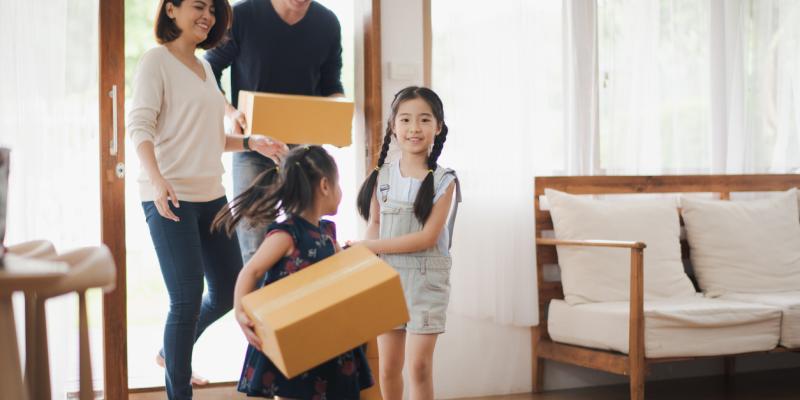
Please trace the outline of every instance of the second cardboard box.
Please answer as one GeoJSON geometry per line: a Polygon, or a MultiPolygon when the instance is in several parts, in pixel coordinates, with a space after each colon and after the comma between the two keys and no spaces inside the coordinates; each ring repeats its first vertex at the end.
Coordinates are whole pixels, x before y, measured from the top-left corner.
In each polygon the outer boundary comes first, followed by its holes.
{"type": "Polygon", "coordinates": [[[255,331],[262,341],[262,350],[285,376],[289,378],[296,376],[336,356],[354,348],[408,321],[409,317],[399,276],[395,270],[363,246],[355,246],[339,253],[247,295],[241,300],[244,310],[255,324],[255,331]]]}
{"type": "Polygon", "coordinates": [[[350,146],[351,142],[354,106],[353,102],[343,98],[291,95],[243,91],[239,91],[238,108],[244,113],[247,120],[246,134],[257,134],[269,136],[288,144],[333,145],[340,147],[350,146]]]}

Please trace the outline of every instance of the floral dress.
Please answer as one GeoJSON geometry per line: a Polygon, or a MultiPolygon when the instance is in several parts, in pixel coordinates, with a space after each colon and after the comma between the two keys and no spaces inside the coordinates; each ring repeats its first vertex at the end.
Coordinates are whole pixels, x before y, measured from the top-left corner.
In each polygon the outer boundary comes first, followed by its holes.
{"type": "MultiPolygon", "coordinates": [[[[362,346],[340,355],[310,370],[291,379],[287,379],[265,355],[253,347],[248,346],[242,373],[237,390],[251,396],[272,397],[276,396],[300,399],[323,400],[337,400],[358,399],[361,391],[373,385],[373,378],[362,346]]],[[[279,232],[286,232],[293,238],[294,248],[291,254],[280,259],[265,275],[264,285],[274,282],[334,254],[336,235],[334,222],[321,220],[318,227],[298,216],[290,216],[284,222],[270,224],[267,236],[279,232]]]]}

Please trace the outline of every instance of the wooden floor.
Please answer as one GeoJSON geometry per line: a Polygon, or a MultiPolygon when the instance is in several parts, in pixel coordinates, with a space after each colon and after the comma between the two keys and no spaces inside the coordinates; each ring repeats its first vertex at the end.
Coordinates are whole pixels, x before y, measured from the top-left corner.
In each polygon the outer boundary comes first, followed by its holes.
{"type": "MultiPolygon", "coordinates": [[[[729,383],[722,377],[711,377],[649,382],[646,385],[646,400],[685,400],[689,399],[710,400],[800,400],[800,369],[785,369],[736,375],[729,383]]],[[[615,400],[628,398],[628,385],[608,386],[545,392],[540,394],[525,394],[485,397],[473,397],[468,400],[615,400]]],[[[194,398],[198,400],[245,399],[245,397],[235,393],[231,386],[218,386],[204,389],[196,389],[194,398]]],[[[136,400],[165,399],[164,391],[132,394],[129,399],[136,400]]]]}
{"type": "MultiPolygon", "coordinates": [[[[800,400],[800,369],[785,369],[736,375],[730,382],[726,382],[723,376],[647,382],[645,388],[645,399],[650,400],[686,400],[690,399],[709,400],[800,400]]],[[[525,394],[502,396],[472,398],[469,400],[608,400],[629,399],[628,385],[609,386],[546,392],[539,394],[525,394]]]]}

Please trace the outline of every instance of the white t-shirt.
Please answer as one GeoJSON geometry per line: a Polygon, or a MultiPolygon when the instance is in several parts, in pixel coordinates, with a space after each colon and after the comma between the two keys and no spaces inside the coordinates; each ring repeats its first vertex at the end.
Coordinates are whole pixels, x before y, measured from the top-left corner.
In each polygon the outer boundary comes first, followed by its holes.
{"type": "MultiPolygon", "coordinates": [[[[217,84],[210,65],[202,58],[198,58],[202,64],[205,72],[205,81],[183,64],[163,45],[147,51],[141,58],[132,84],[133,94],[132,104],[128,115],[127,132],[134,144],[134,150],[144,141],[153,141],[157,163],[162,175],[173,187],[179,200],[199,202],[210,201],[225,195],[221,180],[224,170],[221,158],[225,146],[224,121],[225,100],[217,84]]],[[[152,186],[143,168],[139,180],[141,201],[152,201],[154,197],[152,186]]]]}
{"type": "MultiPolygon", "coordinates": [[[[422,181],[411,177],[403,177],[399,166],[399,161],[395,161],[387,164],[389,179],[389,188],[387,194],[388,198],[397,201],[414,203],[422,181]]],[[[449,256],[449,241],[450,235],[448,222],[446,218],[444,226],[437,240],[437,247],[443,256],[449,256]]],[[[449,186],[455,179],[454,174],[446,174],[442,180],[442,184],[437,187],[434,197],[434,204],[445,194],[449,186]]],[[[376,184],[376,195],[379,202],[381,200],[380,186],[376,184]]],[[[452,212],[452,204],[449,212],[452,212]]]]}

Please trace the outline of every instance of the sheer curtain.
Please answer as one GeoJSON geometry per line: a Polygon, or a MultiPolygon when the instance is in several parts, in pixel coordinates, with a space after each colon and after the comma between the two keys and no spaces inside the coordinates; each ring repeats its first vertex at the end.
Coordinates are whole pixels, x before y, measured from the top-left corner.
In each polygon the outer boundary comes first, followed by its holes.
{"type": "MultiPolygon", "coordinates": [[[[12,244],[37,239],[51,240],[59,251],[100,243],[100,215],[98,135],[98,46],[97,1],[69,0],[65,1],[4,2],[0,20],[0,54],[4,54],[4,62],[0,64],[0,75],[5,79],[0,94],[0,145],[11,148],[11,172],[10,176],[6,244],[12,244]]],[[[78,343],[77,302],[76,296],[64,296],[47,302],[47,315],[53,399],[65,399],[65,393],[77,388],[78,365],[76,352],[78,343]]],[[[90,323],[95,379],[102,380],[102,332],[99,291],[89,291],[90,323]]],[[[21,335],[24,322],[21,297],[15,298],[18,331],[21,335]]]]}
{"type": "Polygon", "coordinates": [[[440,160],[441,164],[455,169],[461,178],[463,197],[453,239],[452,286],[447,331],[438,342],[434,358],[434,372],[437,398],[458,398],[530,391],[530,331],[527,327],[538,323],[536,288],[533,207],[532,203],[533,179],[537,171],[566,171],[566,160],[563,121],[561,3],[556,1],[503,0],[490,3],[454,0],[436,0],[431,2],[433,36],[432,86],[442,98],[446,120],[450,129],[440,160]],[[463,371],[478,364],[488,373],[472,373],[465,381],[463,371]]]}
{"type": "Polygon", "coordinates": [[[790,172],[800,168],[800,80],[796,75],[800,68],[800,3],[790,0],[716,0],[705,2],[686,0],[598,0],[597,16],[599,29],[600,119],[599,125],[601,174],[741,173],[790,172]]]}
{"type": "Polygon", "coordinates": [[[642,1],[638,0],[598,0],[600,95],[600,161],[603,174],[648,174],[685,173],[707,171],[710,165],[711,133],[710,106],[709,3],[689,0],[642,1]]]}
{"type": "Polygon", "coordinates": [[[460,208],[453,244],[454,261],[450,309],[457,314],[490,320],[503,325],[534,325],[537,320],[532,200],[533,178],[537,169],[563,169],[565,158],[562,132],[561,55],[561,6],[558,2],[498,1],[487,7],[485,3],[450,0],[432,1],[433,49],[432,85],[442,98],[450,133],[441,156],[441,164],[455,169],[461,178],[464,201],[460,208]],[[530,40],[538,37],[551,37],[550,42],[530,40]]]}
{"type": "Polygon", "coordinates": [[[724,51],[718,58],[717,63],[723,63],[727,73],[723,75],[725,80],[726,97],[720,101],[714,117],[725,121],[727,130],[713,132],[725,137],[725,171],[731,173],[796,171],[800,165],[800,80],[797,75],[800,70],[800,3],[789,0],[742,0],[734,2],[717,1],[711,5],[720,17],[712,21],[712,28],[721,32],[713,46],[724,51]]]}
{"type": "MultiPolygon", "coordinates": [[[[563,72],[564,107],[563,118],[563,131],[566,139],[562,150],[567,157],[565,175],[590,175],[598,172],[599,161],[598,103],[599,99],[598,80],[597,17],[597,5],[594,1],[567,0],[563,2],[562,20],[563,72]]],[[[544,167],[538,170],[545,175],[552,171],[552,165],[550,169],[544,167]]]]}

